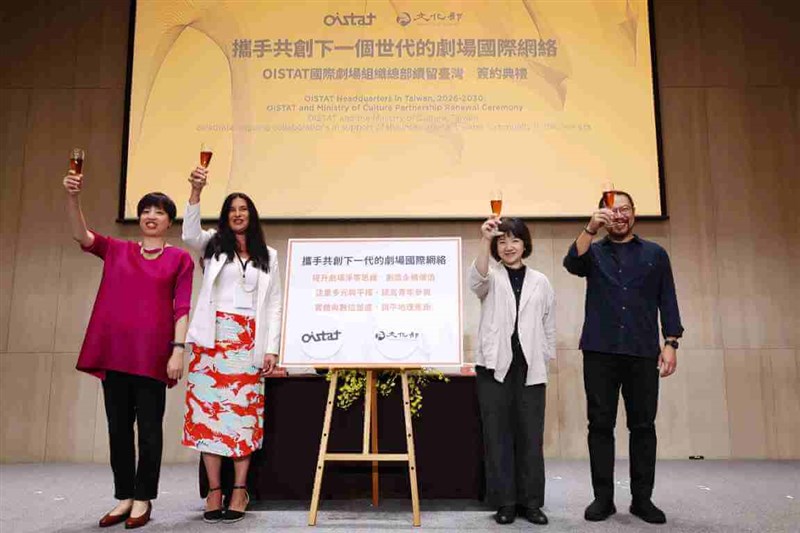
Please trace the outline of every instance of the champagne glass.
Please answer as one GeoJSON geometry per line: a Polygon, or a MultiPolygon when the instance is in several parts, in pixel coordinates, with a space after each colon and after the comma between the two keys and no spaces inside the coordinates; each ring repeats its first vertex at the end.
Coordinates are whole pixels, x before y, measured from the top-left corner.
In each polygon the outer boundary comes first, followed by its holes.
{"type": "Polygon", "coordinates": [[[498,189],[491,190],[490,200],[491,210],[494,216],[498,218],[500,217],[502,210],[502,190],[498,189]]]}
{"type": "Polygon", "coordinates": [[[610,182],[604,182],[602,186],[603,196],[603,202],[605,207],[609,209],[613,209],[614,204],[615,196],[614,192],[615,188],[613,183],[609,181],[610,182]]]}
{"type": "Polygon", "coordinates": [[[213,154],[213,150],[211,146],[207,143],[203,142],[200,149],[200,164],[203,168],[207,168],[212,158],[213,154]]]}
{"type": "MultiPolygon", "coordinates": [[[[490,203],[491,209],[493,216],[499,220],[501,215],[503,198],[502,191],[501,189],[493,189],[490,194],[490,203]]],[[[502,235],[502,233],[496,230],[494,232],[495,235],[502,235]]]]}
{"type": "Polygon", "coordinates": [[[82,174],[82,167],[85,156],[85,151],[80,148],[73,148],[70,152],[70,169],[71,173],[76,174],[82,174]]]}

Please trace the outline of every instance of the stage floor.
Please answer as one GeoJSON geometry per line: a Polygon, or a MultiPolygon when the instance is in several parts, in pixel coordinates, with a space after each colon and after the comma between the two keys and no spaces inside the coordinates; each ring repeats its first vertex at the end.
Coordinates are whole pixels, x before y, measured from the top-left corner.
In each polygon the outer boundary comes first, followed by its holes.
{"type": "MultiPolygon", "coordinates": [[[[589,523],[582,520],[583,509],[590,502],[589,461],[547,460],[547,511],[550,521],[547,532],[607,532],[653,530],[691,532],[800,532],[800,461],[662,461],[658,462],[654,500],[667,514],[667,526],[650,526],[627,512],[630,501],[627,461],[618,461],[617,503],[618,513],[605,522],[589,523]]],[[[97,529],[96,522],[113,505],[111,469],[106,465],[88,464],[2,464],[0,468],[0,530],[4,533],[46,532],[79,532],[97,529]]],[[[163,466],[159,499],[154,503],[153,520],[143,531],[153,532],[298,530],[307,529],[308,501],[255,501],[247,518],[241,523],[209,525],[201,521],[202,500],[198,496],[196,463],[163,466]]],[[[375,510],[366,500],[328,500],[321,503],[316,529],[324,531],[412,531],[410,500],[388,500],[375,510]]],[[[513,525],[499,526],[492,520],[492,510],[474,500],[422,500],[422,529],[438,531],[514,531],[539,527],[518,519],[513,525]]]]}

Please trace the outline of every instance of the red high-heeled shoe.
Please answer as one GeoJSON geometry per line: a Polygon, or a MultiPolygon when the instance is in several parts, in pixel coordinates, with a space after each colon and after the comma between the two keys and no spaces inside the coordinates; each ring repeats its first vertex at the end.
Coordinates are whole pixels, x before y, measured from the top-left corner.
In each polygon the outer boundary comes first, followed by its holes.
{"type": "Polygon", "coordinates": [[[98,525],[102,528],[113,526],[123,522],[128,518],[130,514],[130,509],[127,513],[116,515],[112,515],[111,512],[105,514],[100,520],[98,525]]]}
{"type": "Polygon", "coordinates": [[[133,529],[141,527],[147,524],[150,520],[152,508],[152,503],[148,501],[147,509],[144,514],[137,517],[128,517],[125,522],[125,529],[133,529]]]}

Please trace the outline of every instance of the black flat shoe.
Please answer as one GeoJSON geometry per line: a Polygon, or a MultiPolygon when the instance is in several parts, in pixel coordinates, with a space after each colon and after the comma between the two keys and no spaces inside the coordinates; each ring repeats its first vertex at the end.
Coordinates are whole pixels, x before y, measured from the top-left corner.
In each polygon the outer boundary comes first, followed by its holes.
{"type": "Polygon", "coordinates": [[[616,508],[613,501],[608,500],[596,499],[586,508],[584,518],[588,521],[601,521],[605,520],[612,515],[616,513],[616,508]]]}
{"type": "MultiPolygon", "coordinates": [[[[217,523],[223,520],[224,514],[223,508],[213,510],[205,511],[203,514],[203,521],[207,523],[217,523]]],[[[208,493],[221,490],[220,486],[215,488],[209,488],[208,493]]]]}
{"type": "Polygon", "coordinates": [[[651,502],[650,498],[645,500],[633,500],[629,510],[631,514],[638,517],[648,523],[655,524],[662,524],[666,523],[666,518],[664,513],[651,502]]]}
{"type": "Polygon", "coordinates": [[[545,525],[549,523],[549,521],[547,517],[540,508],[529,508],[524,506],[518,505],[516,509],[517,515],[526,518],[530,522],[537,525],[545,525]]]}
{"type": "Polygon", "coordinates": [[[496,513],[494,517],[496,522],[503,525],[510,524],[514,522],[516,515],[516,509],[514,505],[510,506],[501,506],[496,513]]]}
{"type": "MultiPolygon", "coordinates": [[[[245,518],[246,512],[242,511],[231,510],[229,507],[225,512],[222,521],[225,523],[232,523],[240,521],[245,518]]],[[[236,490],[245,490],[246,501],[245,506],[245,510],[250,500],[249,494],[246,486],[234,486],[233,489],[236,490]]]]}

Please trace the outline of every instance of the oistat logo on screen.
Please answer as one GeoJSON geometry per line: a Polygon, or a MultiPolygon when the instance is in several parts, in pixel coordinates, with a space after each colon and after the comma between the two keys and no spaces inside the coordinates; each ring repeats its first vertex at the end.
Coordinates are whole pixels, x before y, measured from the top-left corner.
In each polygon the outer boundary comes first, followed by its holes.
{"type": "Polygon", "coordinates": [[[371,12],[367,14],[359,14],[351,13],[342,15],[338,12],[334,14],[327,14],[323,19],[323,23],[327,26],[371,26],[377,18],[375,14],[371,12]]]}
{"type": "Polygon", "coordinates": [[[322,330],[315,332],[306,333],[301,336],[301,341],[304,343],[308,343],[312,342],[316,343],[321,342],[325,342],[338,341],[341,334],[341,331],[337,329],[337,330],[330,332],[322,330]]]}

